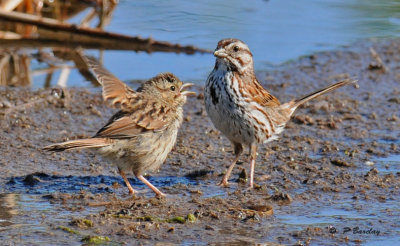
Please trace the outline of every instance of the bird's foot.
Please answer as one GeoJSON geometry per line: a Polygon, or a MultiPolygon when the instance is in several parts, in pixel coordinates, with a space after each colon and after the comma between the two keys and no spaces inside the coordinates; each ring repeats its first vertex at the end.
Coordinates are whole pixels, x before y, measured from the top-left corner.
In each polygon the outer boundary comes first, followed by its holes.
{"type": "Polygon", "coordinates": [[[229,184],[228,180],[224,178],[225,179],[221,179],[223,180],[217,185],[224,187],[228,187],[229,185],[229,184]]]}
{"type": "Polygon", "coordinates": [[[156,195],[156,197],[165,197],[166,195],[159,190],[153,185],[145,178],[141,175],[137,175],[136,173],[136,177],[149,187],[156,195]]]}
{"type": "Polygon", "coordinates": [[[134,197],[135,193],[134,189],[130,186],[128,186],[129,194],[133,195],[134,197]]]}
{"type": "Polygon", "coordinates": [[[165,198],[167,195],[161,192],[158,193],[156,192],[155,191],[156,195],[155,197],[160,198],[165,198]]]}

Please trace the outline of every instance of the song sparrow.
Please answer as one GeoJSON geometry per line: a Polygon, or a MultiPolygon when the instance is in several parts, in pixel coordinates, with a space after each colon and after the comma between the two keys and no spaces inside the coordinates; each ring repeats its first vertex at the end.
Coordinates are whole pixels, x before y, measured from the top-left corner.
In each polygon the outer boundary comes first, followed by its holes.
{"type": "Polygon", "coordinates": [[[183,89],[193,84],[183,84],[173,73],[162,73],[144,83],[136,92],[98,64],[94,59],[83,58],[93,71],[98,81],[103,86],[103,100],[111,99],[113,105],[119,104],[121,110],[112,116],[106,125],[97,132],[92,138],[73,140],[47,146],[43,150],[54,151],[63,151],[68,149],[85,148],[92,148],[111,161],[115,163],[131,194],[134,194],[134,190],[125,175],[125,171],[132,171],[136,177],[153,190],[159,196],[166,196],[142,176],[144,172],[158,169],[164,161],[176,142],[178,130],[182,122],[183,106],[186,101],[186,96],[195,92],[183,91],[183,89]]]}
{"type": "Polygon", "coordinates": [[[252,53],[244,42],[237,39],[222,39],[218,44],[214,54],[216,57],[216,63],[206,82],[204,97],[206,110],[215,127],[225,135],[233,144],[235,156],[220,184],[227,185],[230,174],[243,151],[243,145],[249,146],[250,156],[250,188],[253,188],[254,171],[258,145],[276,139],[278,134],[282,132],[286,124],[298,106],[316,97],[355,81],[349,80],[344,80],[328,87],[310,94],[300,99],[281,104],[276,97],[272,95],[265,89],[261,85],[257,80],[254,73],[252,53]]]}

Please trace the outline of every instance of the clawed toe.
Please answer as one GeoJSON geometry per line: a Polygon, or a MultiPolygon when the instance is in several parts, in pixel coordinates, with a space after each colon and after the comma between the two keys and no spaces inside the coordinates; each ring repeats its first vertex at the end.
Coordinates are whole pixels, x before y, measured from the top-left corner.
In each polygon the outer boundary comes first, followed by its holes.
{"type": "Polygon", "coordinates": [[[156,193],[156,196],[154,197],[159,198],[164,198],[168,196],[164,193],[160,192],[161,193],[156,193]]]}
{"type": "Polygon", "coordinates": [[[243,189],[243,192],[250,192],[255,190],[254,186],[248,186],[247,188],[243,189]]]}
{"type": "Polygon", "coordinates": [[[134,195],[135,193],[134,189],[130,187],[128,187],[129,193],[130,195],[134,195]]]}
{"type": "Polygon", "coordinates": [[[224,187],[228,187],[229,186],[229,182],[228,181],[224,179],[225,180],[223,180],[217,185],[224,187]]]}

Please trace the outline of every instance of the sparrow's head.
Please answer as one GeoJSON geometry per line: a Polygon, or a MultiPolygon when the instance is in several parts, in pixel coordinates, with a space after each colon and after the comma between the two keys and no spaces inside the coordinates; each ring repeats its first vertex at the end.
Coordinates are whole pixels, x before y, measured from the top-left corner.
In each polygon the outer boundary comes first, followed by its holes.
{"type": "Polygon", "coordinates": [[[185,88],[194,85],[190,83],[184,83],[177,77],[173,74],[168,72],[166,73],[161,73],[147,81],[143,86],[142,90],[144,93],[148,93],[162,101],[172,106],[182,106],[186,101],[186,95],[196,94],[193,92],[184,90],[185,88]]]}
{"type": "Polygon", "coordinates": [[[217,56],[216,66],[223,65],[230,69],[235,70],[242,74],[245,72],[253,72],[253,57],[248,46],[242,41],[237,39],[229,38],[228,39],[224,39],[218,42],[218,44],[213,56],[217,56]]]}

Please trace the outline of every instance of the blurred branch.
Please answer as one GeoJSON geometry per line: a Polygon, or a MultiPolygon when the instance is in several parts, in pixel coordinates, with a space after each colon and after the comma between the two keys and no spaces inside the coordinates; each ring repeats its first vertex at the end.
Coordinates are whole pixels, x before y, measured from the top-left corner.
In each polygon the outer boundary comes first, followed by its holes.
{"type": "Polygon", "coordinates": [[[157,41],[150,38],[144,39],[140,37],[135,37],[84,27],[79,27],[73,24],[61,23],[56,20],[18,12],[8,12],[0,10],[0,20],[21,23],[29,25],[33,25],[38,27],[41,38],[31,38],[0,40],[0,45],[5,46],[38,47],[42,46],[63,47],[67,46],[72,47],[96,48],[139,51],[152,52],[159,51],[192,54],[197,52],[202,53],[211,53],[210,50],[203,49],[192,46],[182,46],[179,44],[172,44],[168,42],[157,41]]]}
{"type": "Polygon", "coordinates": [[[23,0],[3,0],[5,1],[0,1],[0,9],[6,11],[11,11],[15,9],[22,1],[23,0]]]}
{"type": "Polygon", "coordinates": [[[207,50],[198,49],[192,46],[182,46],[178,44],[170,44],[166,42],[163,44],[159,41],[155,41],[157,43],[153,43],[154,41],[148,41],[152,44],[143,44],[129,43],[133,41],[121,40],[88,41],[66,40],[51,39],[37,38],[22,38],[20,39],[0,39],[0,46],[4,48],[41,48],[45,47],[62,48],[68,47],[69,48],[74,48],[81,47],[87,49],[96,49],[117,50],[121,50],[144,51],[149,53],[162,51],[165,52],[171,52],[180,53],[193,54],[197,52],[202,53],[211,53],[211,51],[207,50]]]}

